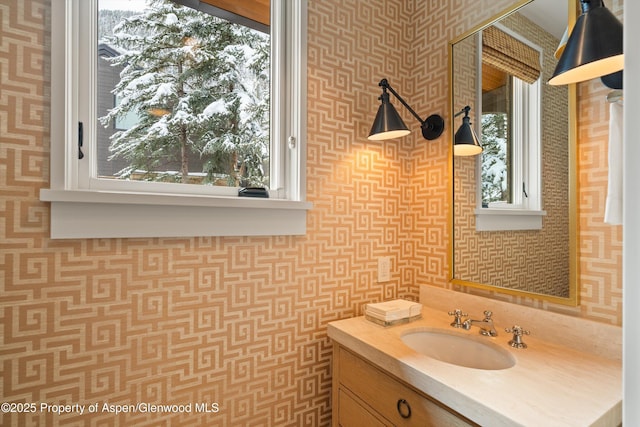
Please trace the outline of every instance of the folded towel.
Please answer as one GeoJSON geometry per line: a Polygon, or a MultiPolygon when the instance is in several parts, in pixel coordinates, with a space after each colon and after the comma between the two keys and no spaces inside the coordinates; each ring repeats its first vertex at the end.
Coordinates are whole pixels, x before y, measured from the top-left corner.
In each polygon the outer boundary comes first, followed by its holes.
{"type": "Polygon", "coordinates": [[[406,300],[399,299],[378,303],[368,304],[365,308],[365,314],[383,321],[391,321],[410,318],[421,314],[422,304],[406,300]]]}
{"type": "Polygon", "coordinates": [[[623,172],[623,105],[619,102],[614,102],[610,104],[610,112],[608,162],[608,185],[604,221],[609,224],[622,224],[623,199],[622,194],[623,172]]]}

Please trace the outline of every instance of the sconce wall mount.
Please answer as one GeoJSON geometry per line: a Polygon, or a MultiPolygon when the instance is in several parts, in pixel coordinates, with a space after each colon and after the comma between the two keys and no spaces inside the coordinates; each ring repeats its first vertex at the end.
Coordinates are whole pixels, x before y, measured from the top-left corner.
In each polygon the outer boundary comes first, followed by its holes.
{"type": "Polygon", "coordinates": [[[387,79],[383,79],[378,83],[382,89],[382,93],[379,98],[381,104],[377,113],[368,138],[370,140],[384,140],[404,136],[410,133],[409,129],[401,118],[397,111],[390,101],[388,92],[391,92],[410,113],[419,121],[423,137],[428,140],[433,140],[438,138],[442,133],[444,129],[444,121],[442,117],[436,114],[428,116],[424,121],[389,84],[387,79]]]}

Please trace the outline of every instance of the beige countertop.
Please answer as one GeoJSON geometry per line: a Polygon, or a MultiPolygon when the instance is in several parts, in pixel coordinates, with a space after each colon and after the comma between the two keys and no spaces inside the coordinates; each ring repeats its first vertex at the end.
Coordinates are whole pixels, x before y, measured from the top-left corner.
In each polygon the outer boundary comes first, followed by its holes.
{"type": "Polygon", "coordinates": [[[467,330],[453,328],[449,325],[452,319],[445,311],[430,307],[423,307],[423,318],[410,323],[386,327],[380,326],[360,317],[331,322],[328,326],[329,337],[400,379],[434,398],[477,423],[488,426],[617,426],[621,423],[622,397],[622,370],[620,360],[563,345],[534,334],[522,337],[529,347],[525,349],[515,349],[507,345],[512,336],[503,329],[514,325],[496,322],[497,337],[484,337],[510,352],[516,360],[515,366],[501,370],[483,370],[456,366],[419,354],[400,341],[403,334],[420,329],[443,329],[449,332],[478,336],[478,327],[467,330]]]}

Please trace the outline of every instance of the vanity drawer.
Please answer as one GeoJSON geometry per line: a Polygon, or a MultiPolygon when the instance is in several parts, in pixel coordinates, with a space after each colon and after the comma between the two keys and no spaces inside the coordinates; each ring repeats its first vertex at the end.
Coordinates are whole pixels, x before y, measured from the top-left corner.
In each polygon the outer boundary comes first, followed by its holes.
{"type": "MultiPolygon", "coordinates": [[[[394,425],[401,426],[439,427],[444,426],[471,426],[475,425],[450,409],[430,398],[414,390],[342,347],[337,346],[339,352],[333,356],[338,357],[338,371],[340,387],[346,388],[375,411],[394,425]]],[[[343,411],[341,406],[338,411],[343,411]]]]}
{"type": "Polygon", "coordinates": [[[387,424],[380,420],[364,406],[357,401],[348,390],[340,389],[339,392],[339,427],[387,427],[387,424]]]}

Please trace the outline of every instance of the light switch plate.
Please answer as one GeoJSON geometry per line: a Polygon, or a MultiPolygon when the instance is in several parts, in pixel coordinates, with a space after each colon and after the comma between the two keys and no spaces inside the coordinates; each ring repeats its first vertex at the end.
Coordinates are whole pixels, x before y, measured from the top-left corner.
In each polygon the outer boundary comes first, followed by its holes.
{"type": "Polygon", "coordinates": [[[387,282],[391,280],[390,274],[391,266],[391,257],[387,256],[378,258],[378,275],[377,273],[379,283],[383,282],[387,282]]]}

